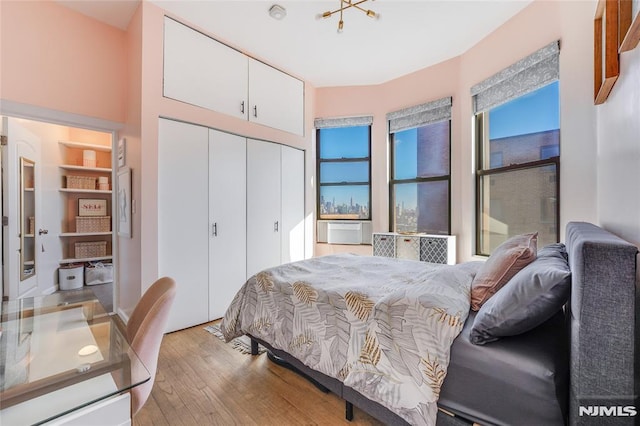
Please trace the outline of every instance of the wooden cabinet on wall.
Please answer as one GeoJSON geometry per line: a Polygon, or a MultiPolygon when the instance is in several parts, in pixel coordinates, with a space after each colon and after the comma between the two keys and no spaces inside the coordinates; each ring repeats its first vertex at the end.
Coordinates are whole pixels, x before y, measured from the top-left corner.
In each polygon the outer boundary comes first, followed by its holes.
{"type": "Polygon", "coordinates": [[[159,276],[173,276],[178,286],[176,300],[170,316],[168,331],[185,328],[222,317],[232,299],[245,281],[249,265],[274,265],[304,256],[304,151],[269,143],[252,140],[199,126],[161,118],[159,127],[158,160],[158,248],[159,276]],[[261,170],[268,170],[264,178],[264,193],[256,193],[252,169],[255,165],[255,154],[262,155],[258,158],[261,170]],[[261,229],[256,229],[253,220],[259,216],[258,223],[269,222],[269,229],[277,238],[273,238],[261,229]],[[281,186],[283,151],[287,162],[292,161],[284,174],[287,184],[281,186]],[[272,232],[275,226],[287,231],[288,239],[283,245],[279,233],[272,232]],[[287,200],[287,214],[282,214],[283,200],[287,200]],[[256,239],[251,233],[259,233],[265,239],[256,239]],[[283,257],[282,251],[285,244],[288,255],[283,257]],[[300,249],[299,253],[290,254],[292,250],[300,249]],[[275,256],[271,248],[277,246],[275,256]]]}
{"type": "Polygon", "coordinates": [[[285,131],[300,135],[304,135],[304,86],[303,82],[261,62],[255,60],[193,29],[165,16],[164,51],[164,96],[170,98],[285,131]]]}

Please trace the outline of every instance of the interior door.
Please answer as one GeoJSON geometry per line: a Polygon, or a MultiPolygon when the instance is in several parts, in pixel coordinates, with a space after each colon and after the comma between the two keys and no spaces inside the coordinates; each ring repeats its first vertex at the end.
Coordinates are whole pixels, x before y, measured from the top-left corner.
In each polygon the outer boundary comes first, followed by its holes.
{"type": "Polygon", "coordinates": [[[209,210],[210,214],[209,277],[209,321],[222,317],[239,289],[244,284],[246,277],[246,138],[214,130],[209,130],[209,210]]]}
{"type": "Polygon", "coordinates": [[[281,150],[280,145],[271,143],[248,139],[247,144],[247,278],[264,269],[279,265],[281,261],[280,233],[281,223],[281,177],[280,166],[281,150]]]}
{"type": "Polygon", "coordinates": [[[8,220],[4,227],[3,250],[4,269],[3,273],[4,295],[11,299],[37,295],[38,291],[38,275],[37,270],[41,250],[40,237],[38,229],[41,207],[41,189],[40,169],[42,165],[40,160],[41,140],[23,126],[18,118],[2,117],[3,135],[7,135],[7,143],[2,146],[3,192],[3,214],[8,220]],[[28,212],[24,209],[23,200],[25,194],[29,194],[28,212]],[[24,169],[31,168],[30,164],[34,166],[30,169],[25,188],[24,169]],[[30,217],[32,221],[32,233],[29,230],[30,217]],[[35,268],[25,274],[26,267],[35,268]],[[25,256],[29,256],[25,267],[25,256]]]}

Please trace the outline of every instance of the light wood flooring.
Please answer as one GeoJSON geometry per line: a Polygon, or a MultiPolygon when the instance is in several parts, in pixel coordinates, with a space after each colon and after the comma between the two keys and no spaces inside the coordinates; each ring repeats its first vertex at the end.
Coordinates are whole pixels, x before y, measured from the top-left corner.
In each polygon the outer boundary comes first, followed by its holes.
{"type": "Polygon", "coordinates": [[[330,393],[323,393],[297,374],[268,360],[266,354],[255,356],[243,354],[203,329],[206,324],[165,335],[161,347],[157,374],[152,393],[146,404],[133,418],[133,426],[152,425],[156,426],[167,425],[348,425],[381,425],[381,423],[354,406],[354,419],[351,423],[345,420],[345,405],[343,400],[330,393]]]}

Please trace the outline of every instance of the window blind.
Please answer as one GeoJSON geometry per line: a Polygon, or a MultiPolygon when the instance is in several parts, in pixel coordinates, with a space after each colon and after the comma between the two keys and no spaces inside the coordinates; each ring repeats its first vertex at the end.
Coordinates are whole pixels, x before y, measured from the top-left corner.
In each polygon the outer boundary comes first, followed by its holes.
{"type": "Polygon", "coordinates": [[[400,132],[401,131],[422,126],[440,121],[451,119],[451,113],[452,97],[448,97],[406,108],[393,112],[387,114],[387,119],[389,122],[389,129],[390,133],[400,132]]]}
{"type": "Polygon", "coordinates": [[[555,41],[472,87],[471,92],[473,99],[474,113],[485,111],[539,88],[559,78],[559,41],[555,41]]]}
{"type": "Polygon", "coordinates": [[[325,128],[348,127],[371,125],[373,121],[373,116],[358,116],[356,117],[328,118],[316,118],[314,121],[314,125],[316,129],[325,128]]]}

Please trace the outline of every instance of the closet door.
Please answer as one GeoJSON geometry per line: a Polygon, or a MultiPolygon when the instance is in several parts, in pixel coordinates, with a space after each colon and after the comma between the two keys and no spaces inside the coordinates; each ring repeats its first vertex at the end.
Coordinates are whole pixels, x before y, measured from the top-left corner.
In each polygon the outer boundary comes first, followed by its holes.
{"type": "Polygon", "coordinates": [[[158,151],[158,263],[159,276],[169,276],[176,280],[177,294],[170,314],[167,331],[172,331],[203,323],[208,321],[209,296],[208,263],[209,238],[208,227],[209,219],[208,172],[209,168],[208,149],[208,128],[169,120],[159,119],[158,151]]]}
{"type": "Polygon", "coordinates": [[[247,278],[264,269],[281,264],[280,230],[281,226],[281,173],[280,169],[281,147],[277,144],[248,139],[247,144],[247,278]]]}
{"type": "Polygon", "coordinates": [[[304,259],[304,172],[305,168],[304,163],[304,151],[282,145],[281,150],[281,219],[282,224],[281,239],[281,262],[285,263],[304,259]]]}
{"type": "Polygon", "coordinates": [[[237,292],[246,280],[246,138],[214,130],[209,130],[209,210],[210,214],[209,245],[209,320],[221,318],[237,292]]]}

